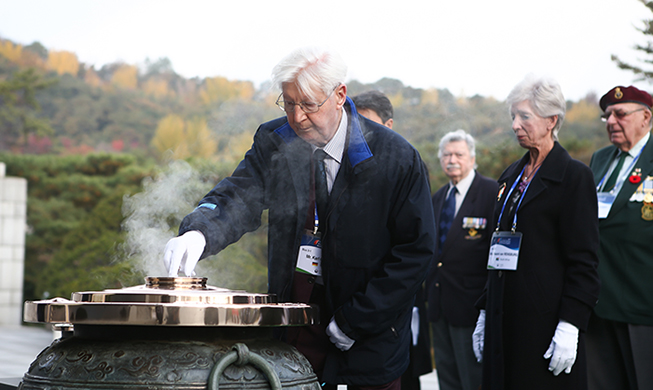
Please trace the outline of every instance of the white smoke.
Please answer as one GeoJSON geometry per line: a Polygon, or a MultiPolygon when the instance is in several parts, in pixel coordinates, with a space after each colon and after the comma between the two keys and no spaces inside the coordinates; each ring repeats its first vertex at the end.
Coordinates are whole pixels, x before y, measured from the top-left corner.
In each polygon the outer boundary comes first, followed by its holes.
{"type": "Polygon", "coordinates": [[[132,196],[126,195],[123,200],[122,212],[125,219],[122,226],[126,234],[125,243],[123,247],[125,257],[131,260],[136,271],[144,272],[148,276],[163,276],[167,275],[163,262],[163,251],[168,240],[177,235],[177,230],[180,222],[194,207],[211,186],[202,181],[199,173],[184,161],[174,161],[154,178],[147,177],[143,182],[143,191],[132,196]]]}

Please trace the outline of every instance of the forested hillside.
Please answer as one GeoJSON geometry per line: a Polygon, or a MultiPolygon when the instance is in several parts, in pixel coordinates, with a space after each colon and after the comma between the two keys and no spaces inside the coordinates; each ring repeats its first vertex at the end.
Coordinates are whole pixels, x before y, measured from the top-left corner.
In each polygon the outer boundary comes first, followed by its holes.
{"type": "MultiPolygon", "coordinates": [[[[167,239],[174,234],[181,218],[216,181],[230,173],[251,144],[252,136],[260,123],[284,114],[274,105],[278,93],[265,84],[257,87],[248,81],[230,80],[220,76],[188,79],[176,74],[169,59],[147,60],[143,66],[121,63],[108,64],[99,68],[79,62],[75,53],[49,50],[37,42],[25,46],[0,37],[0,160],[7,164],[7,175],[26,177],[29,182],[25,299],[68,295],[73,291],[139,284],[146,273],[162,271],[142,264],[160,263],[159,252],[167,239]],[[186,177],[184,193],[172,192],[163,201],[159,196],[176,175],[186,177]]],[[[437,157],[438,141],[445,132],[462,128],[477,138],[477,162],[480,173],[496,178],[506,166],[524,153],[517,145],[511,131],[508,110],[503,102],[481,96],[455,96],[447,90],[412,88],[395,79],[384,78],[371,84],[348,81],[348,92],[351,96],[369,89],[377,89],[389,96],[395,108],[394,129],[417,147],[429,167],[433,191],[445,183],[437,157]]],[[[200,263],[211,284],[257,292],[266,290],[265,215],[262,227],[219,255],[220,260],[200,263]]],[[[590,94],[583,100],[568,103],[568,113],[560,134],[562,144],[577,158],[588,163],[592,152],[607,143],[595,94],[590,94]]]]}

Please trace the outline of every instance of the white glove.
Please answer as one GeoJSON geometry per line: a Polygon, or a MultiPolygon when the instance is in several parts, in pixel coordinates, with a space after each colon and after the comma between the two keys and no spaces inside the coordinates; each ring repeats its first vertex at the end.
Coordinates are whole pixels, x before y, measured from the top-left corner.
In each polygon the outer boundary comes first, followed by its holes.
{"type": "Polygon", "coordinates": [[[412,344],[414,346],[416,346],[418,341],[419,333],[419,311],[418,307],[413,307],[412,312],[411,322],[412,344]]]}
{"type": "Polygon", "coordinates": [[[195,230],[187,232],[180,236],[170,239],[166,245],[164,252],[164,264],[168,272],[168,276],[172,277],[176,277],[181,270],[187,276],[193,276],[195,267],[204,250],[206,243],[205,236],[199,231],[195,230]]]}
{"type": "Polygon", "coordinates": [[[475,329],[472,336],[472,344],[473,350],[478,362],[482,362],[483,358],[484,340],[485,328],[485,324],[486,310],[481,309],[478,317],[475,329]]]}
{"type": "Polygon", "coordinates": [[[329,337],[330,341],[335,344],[336,347],[342,351],[346,351],[351,348],[355,341],[347,336],[339,327],[336,322],[334,318],[332,318],[327,328],[326,329],[326,333],[329,337]]]}
{"type": "Polygon", "coordinates": [[[577,354],[577,348],[579,331],[577,327],[566,321],[560,320],[555,331],[553,338],[548,349],[544,355],[545,359],[551,358],[549,369],[556,376],[564,370],[569,375],[575,362],[577,354]]]}

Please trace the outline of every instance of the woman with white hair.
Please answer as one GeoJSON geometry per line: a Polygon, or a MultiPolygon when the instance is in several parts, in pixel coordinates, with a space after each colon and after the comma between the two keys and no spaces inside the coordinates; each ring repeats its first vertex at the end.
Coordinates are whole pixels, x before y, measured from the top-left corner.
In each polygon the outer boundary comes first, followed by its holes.
{"type": "Polygon", "coordinates": [[[513,89],[507,99],[512,119],[512,128],[520,146],[528,152],[504,171],[499,180],[499,190],[495,207],[496,230],[492,239],[488,264],[489,274],[486,290],[477,304],[481,310],[474,335],[474,348],[477,358],[483,361],[483,389],[587,389],[584,335],[591,311],[596,302],[600,284],[597,271],[598,261],[597,253],[599,240],[597,200],[592,173],[586,165],[572,158],[556,139],[565,115],[565,100],[556,81],[528,76],[513,89]]]}

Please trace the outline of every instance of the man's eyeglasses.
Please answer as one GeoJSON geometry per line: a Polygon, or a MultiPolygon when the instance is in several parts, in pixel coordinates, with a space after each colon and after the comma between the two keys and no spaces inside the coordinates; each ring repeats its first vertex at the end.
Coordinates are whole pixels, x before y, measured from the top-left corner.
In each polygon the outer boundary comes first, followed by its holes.
{"type": "Polygon", "coordinates": [[[320,103],[310,102],[302,102],[298,103],[292,102],[287,102],[282,99],[283,91],[279,96],[275,103],[282,111],[292,113],[295,111],[295,106],[299,106],[304,112],[308,114],[317,112],[326,102],[331,96],[335,90],[340,85],[337,85],[331,92],[324,101],[320,103]]]}
{"type": "Polygon", "coordinates": [[[617,110],[605,113],[606,114],[601,115],[601,119],[603,122],[607,122],[611,115],[614,115],[616,119],[620,120],[629,115],[636,112],[645,110],[645,108],[641,108],[631,111],[627,112],[621,111],[617,111],[617,110]]]}

